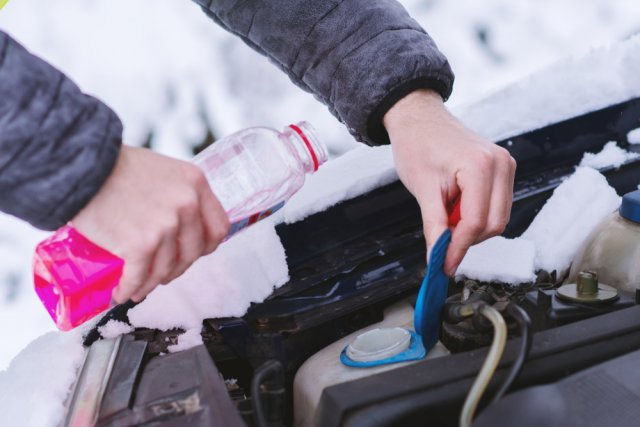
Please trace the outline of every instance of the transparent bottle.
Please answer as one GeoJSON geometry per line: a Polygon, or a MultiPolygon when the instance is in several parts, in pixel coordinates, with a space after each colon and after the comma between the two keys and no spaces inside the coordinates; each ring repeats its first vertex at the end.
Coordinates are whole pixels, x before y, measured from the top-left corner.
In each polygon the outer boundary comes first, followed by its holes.
{"type": "MultiPolygon", "coordinates": [[[[282,132],[267,127],[254,127],[237,132],[218,141],[197,155],[193,161],[204,173],[214,193],[228,214],[231,225],[228,237],[280,209],[289,198],[303,186],[305,175],[315,172],[327,159],[327,149],[319,140],[313,127],[306,121],[285,128],[282,132]]],[[[110,307],[112,289],[119,283],[124,264],[122,259],[91,242],[69,224],[63,227],[38,245],[35,252],[33,265],[35,290],[59,329],[69,331],[110,307]]]]}
{"type": "Polygon", "coordinates": [[[582,271],[591,271],[597,273],[598,281],[603,284],[622,290],[633,291],[640,288],[640,190],[624,194],[620,209],[609,216],[598,225],[587,238],[583,246],[574,260],[567,283],[576,283],[578,274],[582,271]]]}

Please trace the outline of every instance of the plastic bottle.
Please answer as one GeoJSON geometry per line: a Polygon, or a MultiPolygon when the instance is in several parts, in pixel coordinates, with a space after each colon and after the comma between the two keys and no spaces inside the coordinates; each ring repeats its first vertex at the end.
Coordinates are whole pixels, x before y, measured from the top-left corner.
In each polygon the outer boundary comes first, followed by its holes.
{"type": "MultiPolygon", "coordinates": [[[[195,157],[192,161],[203,170],[214,193],[225,209],[231,222],[230,236],[278,210],[303,185],[306,173],[312,173],[327,160],[327,149],[318,139],[312,126],[306,122],[301,122],[296,125],[290,125],[280,132],[270,128],[258,127],[242,130],[216,142],[195,157]]],[[[59,329],[69,330],[81,324],[108,308],[111,302],[111,293],[121,277],[124,264],[122,259],[93,243],[83,236],[70,225],[66,225],[36,247],[34,259],[34,282],[36,292],[59,329]]]]}
{"type": "Polygon", "coordinates": [[[568,283],[576,283],[578,274],[582,271],[588,271],[595,272],[600,283],[622,290],[633,291],[640,288],[640,190],[624,194],[620,209],[609,216],[596,227],[588,237],[585,243],[574,260],[571,269],[568,283]]]}

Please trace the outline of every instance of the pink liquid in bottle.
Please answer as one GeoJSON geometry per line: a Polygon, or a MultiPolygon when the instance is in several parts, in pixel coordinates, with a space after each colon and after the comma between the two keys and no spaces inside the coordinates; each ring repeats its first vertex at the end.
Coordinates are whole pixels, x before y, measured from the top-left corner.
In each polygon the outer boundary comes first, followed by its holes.
{"type": "Polygon", "coordinates": [[[36,292],[59,329],[67,331],[100,313],[110,305],[112,291],[122,274],[124,264],[123,260],[90,241],[71,226],[64,226],[52,236],[38,245],[34,259],[34,282],[36,292]]]}
{"type": "MultiPolygon", "coordinates": [[[[306,174],[315,172],[327,158],[326,148],[318,139],[313,128],[306,122],[291,125],[281,132],[268,128],[249,128],[217,141],[192,160],[205,174],[214,193],[225,209],[231,222],[229,236],[276,212],[303,185],[306,174]]],[[[59,329],[70,330],[109,308],[113,290],[121,278],[124,263],[122,259],[93,243],[68,224],[37,246],[33,263],[35,290],[59,329]]]]}

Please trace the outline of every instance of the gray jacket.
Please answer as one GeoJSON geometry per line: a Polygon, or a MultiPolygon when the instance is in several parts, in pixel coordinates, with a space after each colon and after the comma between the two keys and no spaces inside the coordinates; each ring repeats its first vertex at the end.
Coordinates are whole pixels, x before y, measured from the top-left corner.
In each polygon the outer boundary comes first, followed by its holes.
{"type": "MultiPolygon", "coordinates": [[[[423,29],[394,0],[289,0],[195,0],[211,18],[226,29],[242,38],[248,45],[268,57],[286,73],[296,85],[312,93],[330,109],[358,140],[373,145],[388,143],[388,137],[382,123],[383,114],[400,98],[419,87],[437,90],[445,100],[451,92],[453,76],[446,59],[423,29]]],[[[5,33],[0,32],[0,210],[23,219],[42,229],[56,229],[71,219],[99,189],[111,171],[118,155],[123,127],[116,115],[102,102],[81,92],[76,85],[54,68],[29,53],[5,33]]]]}

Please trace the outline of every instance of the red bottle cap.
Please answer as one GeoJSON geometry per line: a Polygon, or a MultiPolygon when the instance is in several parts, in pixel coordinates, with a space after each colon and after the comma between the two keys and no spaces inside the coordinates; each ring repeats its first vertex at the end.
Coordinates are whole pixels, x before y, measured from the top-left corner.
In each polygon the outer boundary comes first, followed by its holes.
{"type": "Polygon", "coordinates": [[[455,200],[449,209],[449,226],[455,227],[460,221],[461,220],[460,203],[460,198],[456,198],[455,200]]]}

